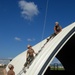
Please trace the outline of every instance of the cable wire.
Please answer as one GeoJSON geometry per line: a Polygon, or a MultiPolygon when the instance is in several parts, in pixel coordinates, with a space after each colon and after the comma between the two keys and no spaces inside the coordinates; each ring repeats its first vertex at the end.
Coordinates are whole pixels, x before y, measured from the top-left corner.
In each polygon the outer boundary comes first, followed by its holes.
{"type": "Polygon", "coordinates": [[[41,40],[43,40],[45,31],[46,22],[47,16],[48,4],[49,0],[47,0],[46,7],[45,17],[44,21],[44,25],[43,29],[42,36],[41,40]]]}

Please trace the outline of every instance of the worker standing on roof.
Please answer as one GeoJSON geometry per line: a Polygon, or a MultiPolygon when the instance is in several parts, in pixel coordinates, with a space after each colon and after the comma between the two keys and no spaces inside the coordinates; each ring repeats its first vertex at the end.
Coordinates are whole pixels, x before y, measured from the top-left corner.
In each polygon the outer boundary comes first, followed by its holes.
{"type": "Polygon", "coordinates": [[[47,39],[47,43],[52,37],[55,37],[58,33],[62,31],[62,28],[59,24],[59,22],[55,22],[54,31],[54,33],[47,39]]]}
{"type": "Polygon", "coordinates": [[[63,30],[62,29],[62,28],[59,24],[59,22],[55,22],[54,31],[55,35],[56,35],[63,30]]]}
{"type": "Polygon", "coordinates": [[[38,54],[36,53],[35,52],[30,44],[29,46],[28,44],[27,48],[28,48],[26,56],[26,63],[24,65],[25,67],[32,62],[34,58],[34,54],[38,54]]]}

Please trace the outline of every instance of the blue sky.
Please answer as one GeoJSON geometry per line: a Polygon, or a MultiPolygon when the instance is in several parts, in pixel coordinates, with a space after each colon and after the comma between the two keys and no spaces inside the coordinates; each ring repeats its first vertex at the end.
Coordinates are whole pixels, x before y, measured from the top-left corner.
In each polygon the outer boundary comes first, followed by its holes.
{"type": "Polygon", "coordinates": [[[13,58],[19,54],[27,49],[27,45],[30,44],[33,46],[34,45],[41,41],[41,39],[44,39],[50,35],[55,31],[53,30],[55,22],[58,21],[62,27],[63,28],[72,23],[75,22],[75,0],[5,0],[0,0],[0,58],[13,58]],[[48,8],[47,5],[47,1],[48,1],[48,8]]]}

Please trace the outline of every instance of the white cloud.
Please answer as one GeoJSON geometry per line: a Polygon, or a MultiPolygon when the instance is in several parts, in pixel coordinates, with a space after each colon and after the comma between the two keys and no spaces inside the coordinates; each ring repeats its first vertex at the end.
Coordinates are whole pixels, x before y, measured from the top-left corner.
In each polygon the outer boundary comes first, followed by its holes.
{"type": "Polygon", "coordinates": [[[20,7],[22,11],[21,10],[21,14],[25,19],[32,20],[34,16],[38,15],[39,12],[38,9],[37,5],[34,4],[34,2],[28,2],[24,0],[20,0],[22,1],[19,1],[19,7],[20,7]]]}
{"type": "Polygon", "coordinates": [[[18,41],[21,41],[21,39],[17,37],[13,38],[18,41]]]}
{"type": "Polygon", "coordinates": [[[27,40],[28,42],[35,41],[34,37],[33,39],[28,38],[27,40]]]}

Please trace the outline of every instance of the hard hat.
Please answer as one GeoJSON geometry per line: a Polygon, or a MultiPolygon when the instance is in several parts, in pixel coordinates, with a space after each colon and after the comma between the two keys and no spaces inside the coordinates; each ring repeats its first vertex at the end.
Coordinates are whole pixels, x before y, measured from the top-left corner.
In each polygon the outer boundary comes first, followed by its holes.
{"type": "Polygon", "coordinates": [[[59,22],[55,22],[55,24],[59,24],[59,22]]]}
{"type": "Polygon", "coordinates": [[[31,45],[27,45],[28,48],[32,46],[31,45]]]}
{"type": "Polygon", "coordinates": [[[13,67],[15,67],[11,64],[9,64],[8,67],[9,69],[13,67]]]}

